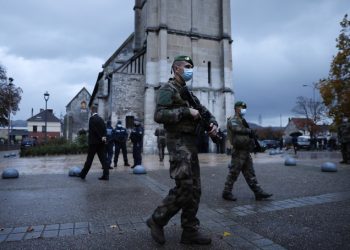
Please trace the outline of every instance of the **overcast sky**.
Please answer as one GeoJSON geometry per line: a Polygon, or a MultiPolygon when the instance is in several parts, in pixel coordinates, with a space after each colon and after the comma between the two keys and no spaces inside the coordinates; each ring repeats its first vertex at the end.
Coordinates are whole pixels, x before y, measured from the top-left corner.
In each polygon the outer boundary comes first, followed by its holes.
{"type": "MultiPolygon", "coordinates": [[[[45,107],[43,95],[46,90],[50,93],[48,108],[52,108],[57,117],[65,115],[65,107],[83,86],[91,93],[102,65],[133,31],[134,25],[133,0],[10,0],[0,0],[0,62],[7,70],[7,75],[15,79],[14,83],[24,90],[19,110],[13,119],[29,119],[33,107],[35,114],[45,107]]],[[[259,124],[259,115],[263,126],[285,126],[289,117],[294,116],[291,110],[294,106],[297,96],[313,97],[313,87],[302,87],[303,83],[309,85],[323,77],[327,77],[332,57],[337,53],[335,40],[340,32],[340,22],[346,13],[350,14],[350,2],[346,0],[295,0],[291,1],[271,0],[231,0],[233,68],[233,83],[236,100],[244,100],[248,104],[247,120],[259,124]]]]}

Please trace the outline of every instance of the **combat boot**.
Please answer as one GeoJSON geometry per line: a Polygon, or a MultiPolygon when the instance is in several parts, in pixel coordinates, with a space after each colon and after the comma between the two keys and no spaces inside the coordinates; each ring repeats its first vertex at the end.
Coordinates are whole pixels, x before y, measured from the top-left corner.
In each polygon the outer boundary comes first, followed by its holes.
{"type": "Polygon", "coordinates": [[[200,232],[196,230],[183,230],[181,238],[181,243],[186,244],[191,244],[206,245],[211,244],[211,238],[210,236],[200,232]]]}
{"type": "Polygon", "coordinates": [[[265,199],[266,199],[272,196],[274,194],[270,194],[263,191],[259,191],[261,192],[256,192],[255,195],[255,199],[258,201],[265,199]]]}
{"type": "Polygon", "coordinates": [[[235,201],[237,200],[236,196],[235,198],[231,192],[223,192],[222,197],[224,199],[230,201],[235,201]]]}
{"type": "Polygon", "coordinates": [[[146,222],[147,226],[151,229],[151,235],[154,240],[158,243],[162,245],[165,243],[165,240],[163,226],[158,225],[153,219],[151,216],[146,222]]]}

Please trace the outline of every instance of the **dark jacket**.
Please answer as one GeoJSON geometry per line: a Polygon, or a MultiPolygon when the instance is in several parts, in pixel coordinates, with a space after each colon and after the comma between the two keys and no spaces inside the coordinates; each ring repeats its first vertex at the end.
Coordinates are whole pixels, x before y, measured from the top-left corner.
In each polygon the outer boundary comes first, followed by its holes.
{"type": "Polygon", "coordinates": [[[121,143],[123,143],[127,141],[128,137],[128,133],[126,129],[127,128],[125,128],[121,126],[119,128],[117,125],[114,131],[115,131],[115,141],[121,143]]]}
{"type": "Polygon", "coordinates": [[[144,134],[143,127],[141,126],[135,126],[133,130],[131,131],[130,135],[130,139],[134,145],[136,143],[141,143],[143,139],[143,132],[144,134]]]}
{"type": "Polygon", "coordinates": [[[94,114],[90,117],[89,122],[89,128],[88,143],[91,144],[104,144],[103,140],[102,142],[102,137],[106,137],[106,126],[104,121],[98,114],[94,114]]]}

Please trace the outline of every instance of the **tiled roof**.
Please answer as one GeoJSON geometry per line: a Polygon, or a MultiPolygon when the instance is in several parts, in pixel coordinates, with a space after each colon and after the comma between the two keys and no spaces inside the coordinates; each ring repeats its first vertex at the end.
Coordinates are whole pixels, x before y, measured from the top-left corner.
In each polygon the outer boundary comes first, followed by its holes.
{"type": "Polygon", "coordinates": [[[53,114],[53,110],[51,109],[46,109],[48,110],[44,110],[39,113],[28,119],[26,120],[29,122],[45,122],[45,114],[47,115],[46,120],[47,118],[47,122],[60,122],[60,120],[53,114]]]}

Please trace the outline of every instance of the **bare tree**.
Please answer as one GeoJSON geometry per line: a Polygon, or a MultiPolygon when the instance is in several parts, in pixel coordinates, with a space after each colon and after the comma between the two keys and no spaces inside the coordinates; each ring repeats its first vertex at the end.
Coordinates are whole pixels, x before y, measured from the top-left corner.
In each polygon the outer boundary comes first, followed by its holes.
{"type": "MultiPolygon", "coordinates": [[[[303,116],[308,120],[310,120],[315,124],[319,123],[327,117],[326,112],[327,110],[325,106],[322,102],[318,101],[316,101],[313,99],[301,96],[300,96],[298,97],[297,98],[296,105],[292,110],[293,113],[303,116]]],[[[315,131],[315,129],[313,125],[312,127],[312,123],[307,123],[309,124],[308,128],[311,135],[313,135],[315,131]]]]}

